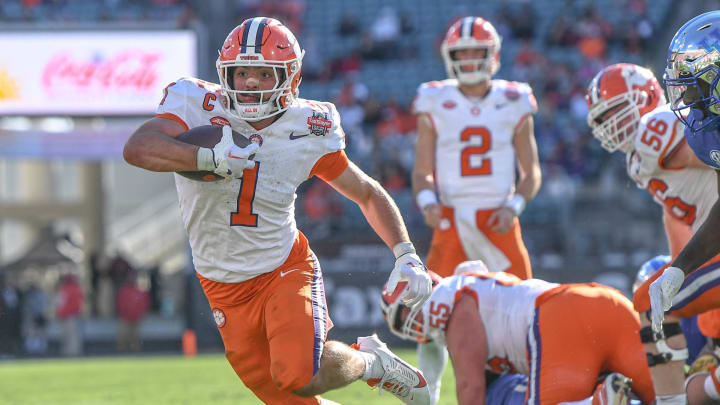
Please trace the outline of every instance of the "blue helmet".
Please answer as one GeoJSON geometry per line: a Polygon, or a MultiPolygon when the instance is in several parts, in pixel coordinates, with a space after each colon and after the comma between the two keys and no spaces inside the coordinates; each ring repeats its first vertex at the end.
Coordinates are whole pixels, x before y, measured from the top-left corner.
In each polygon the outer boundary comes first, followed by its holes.
{"type": "Polygon", "coordinates": [[[672,259],[670,255],[659,255],[652,258],[644,263],[639,270],[637,274],[636,279],[633,285],[633,293],[648,279],[656,273],[664,266],[670,263],[672,259]]]}
{"type": "Polygon", "coordinates": [[[712,11],[697,16],[686,23],[679,29],[673,38],[668,50],[667,63],[664,79],[671,108],[679,119],[694,133],[704,129],[717,128],[720,124],[720,11],[712,11]]]}

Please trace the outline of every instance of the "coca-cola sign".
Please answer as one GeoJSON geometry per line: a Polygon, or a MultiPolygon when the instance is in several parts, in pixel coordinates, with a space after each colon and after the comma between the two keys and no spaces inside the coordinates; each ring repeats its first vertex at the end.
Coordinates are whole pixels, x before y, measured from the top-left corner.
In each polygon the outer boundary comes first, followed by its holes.
{"type": "Polygon", "coordinates": [[[69,87],[84,91],[88,90],[105,91],[112,89],[118,90],[145,91],[153,89],[157,85],[158,77],[158,64],[162,59],[162,54],[158,52],[147,52],[135,49],[121,52],[102,60],[80,59],[68,52],[62,52],[51,57],[45,65],[42,74],[42,82],[46,90],[50,93],[69,87]]]}
{"type": "Polygon", "coordinates": [[[196,41],[194,31],[163,31],[103,32],[89,31],[85,32],[46,33],[0,33],[0,71],[6,79],[0,81],[0,115],[6,114],[145,115],[154,113],[167,84],[181,77],[196,75],[196,41]]]}

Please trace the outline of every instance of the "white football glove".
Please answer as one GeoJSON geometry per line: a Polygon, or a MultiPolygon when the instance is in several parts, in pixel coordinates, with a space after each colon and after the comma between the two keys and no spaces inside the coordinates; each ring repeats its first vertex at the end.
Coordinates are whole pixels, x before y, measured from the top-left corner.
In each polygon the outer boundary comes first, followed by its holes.
{"type": "Polygon", "coordinates": [[[406,291],[402,293],[399,297],[404,304],[412,308],[423,304],[429,297],[432,291],[432,283],[425,267],[413,249],[397,257],[395,263],[394,268],[391,273],[386,284],[386,290],[390,295],[394,292],[399,282],[406,281],[407,285],[406,291]]]}
{"type": "Polygon", "coordinates": [[[211,149],[201,147],[198,151],[198,169],[212,171],[228,180],[242,177],[243,170],[253,168],[256,163],[249,157],[256,152],[259,147],[257,143],[253,142],[249,145],[242,148],[235,145],[232,136],[232,130],[230,126],[222,126],[222,139],[211,149]]]}
{"type": "Polygon", "coordinates": [[[684,282],[685,276],[684,272],[680,269],[676,267],[668,267],[663,271],[662,275],[652,282],[649,288],[649,294],[651,305],[651,316],[652,328],[656,333],[660,333],[662,329],[662,323],[664,319],[664,313],[671,308],[673,299],[678,292],[684,282]]]}

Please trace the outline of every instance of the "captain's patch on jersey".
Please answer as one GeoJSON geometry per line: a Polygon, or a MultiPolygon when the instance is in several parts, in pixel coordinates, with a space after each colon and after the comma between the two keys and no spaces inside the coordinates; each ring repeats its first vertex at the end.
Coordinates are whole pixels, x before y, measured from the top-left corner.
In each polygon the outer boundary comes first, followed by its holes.
{"type": "Polygon", "coordinates": [[[328,118],[328,114],[323,112],[313,111],[312,116],[307,119],[308,128],[311,133],[317,136],[322,136],[326,135],[328,131],[332,126],[332,122],[328,118]]]}
{"type": "Polygon", "coordinates": [[[225,326],[226,322],[226,317],[223,311],[219,308],[216,307],[212,309],[212,311],[214,320],[218,327],[219,328],[221,328],[225,326]]]}

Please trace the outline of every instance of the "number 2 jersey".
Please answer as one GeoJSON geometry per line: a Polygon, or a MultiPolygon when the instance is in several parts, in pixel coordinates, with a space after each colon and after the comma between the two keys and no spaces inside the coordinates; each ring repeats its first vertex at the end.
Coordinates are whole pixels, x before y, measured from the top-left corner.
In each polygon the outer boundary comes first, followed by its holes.
{"type": "Polygon", "coordinates": [[[537,279],[522,280],[511,274],[500,272],[492,273],[466,273],[445,278],[434,288],[430,297],[423,306],[423,318],[427,319],[428,335],[435,342],[445,345],[445,333],[449,319],[455,304],[464,293],[470,295],[475,301],[486,332],[488,349],[487,369],[497,373],[528,373],[529,367],[526,355],[526,343],[534,315],[536,298],[543,293],[559,285],[537,279]]]}
{"type": "Polygon", "coordinates": [[[340,175],[349,165],[344,152],[345,142],[338,112],[333,104],[299,99],[272,124],[260,131],[230,114],[224,105],[219,85],[192,78],[183,78],[165,88],[166,93],[157,110],[157,116],[177,121],[187,129],[204,125],[230,125],[234,130],[261,144],[255,155],[256,167],[244,171],[243,178],[230,181],[204,182],[191,180],[175,174],[175,179],[183,222],[189,237],[195,268],[203,277],[216,281],[231,283],[244,281],[261,274],[271,272],[286,261],[298,236],[294,213],[297,186],[314,175],[329,181],[340,175]]]}
{"type": "Polygon", "coordinates": [[[413,104],[413,112],[417,114],[426,113],[431,119],[436,133],[435,162],[436,183],[441,201],[444,205],[456,207],[467,203],[476,209],[493,209],[502,205],[514,194],[516,157],[513,142],[514,133],[526,115],[534,113],[538,108],[531,88],[527,84],[502,80],[492,80],[490,90],[484,98],[475,100],[466,96],[459,90],[457,81],[452,79],[421,84],[413,104]]]}
{"type": "Polygon", "coordinates": [[[694,233],[704,221],[717,198],[716,174],[710,169],[690,167],[674,169],[669,168],[662,162],[669,156],[684,142],[683,125],[666,104],[646,114],[641,118],[634,142],[634,150],[626,155],[628,173],[640,188],[647,189],[656,202],[664,206],[666,212],[688,225],[694,233]]]}

